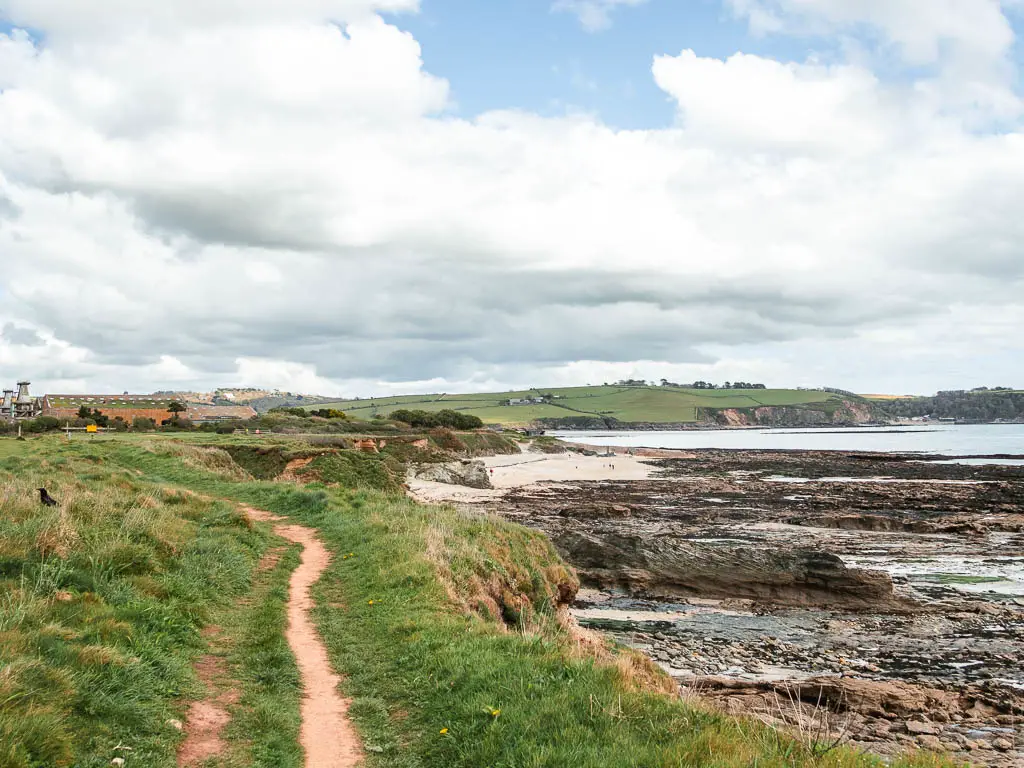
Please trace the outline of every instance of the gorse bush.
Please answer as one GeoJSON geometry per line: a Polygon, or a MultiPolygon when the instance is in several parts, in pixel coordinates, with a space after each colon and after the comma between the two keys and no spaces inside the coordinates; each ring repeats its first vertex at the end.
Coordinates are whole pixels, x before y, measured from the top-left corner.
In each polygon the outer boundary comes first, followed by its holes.
{"type": "Polygon", "coordinates": [[[311,410],[308,415],[326,419],[349,419],[346,413],[340,410],[331,408],[311,410]]]}

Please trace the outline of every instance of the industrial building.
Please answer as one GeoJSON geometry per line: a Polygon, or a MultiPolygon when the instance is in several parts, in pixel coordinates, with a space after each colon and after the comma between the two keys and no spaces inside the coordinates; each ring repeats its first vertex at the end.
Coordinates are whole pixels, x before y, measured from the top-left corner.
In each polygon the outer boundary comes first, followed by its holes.
{"type": "Polygon", "coordinates": [[[3,392],[3,397],[0,401],[0,420],[17,421],[35,418],[42,414],[42,399],[33,397],[29,392],[30,382],[25,381],[17,383],[17,390],[7,388],[3,392]]]}
{"type": "Polygon", "coordinates": [[[172,418],[171,403],[177,401],[173,398],[151,395],[107,394],[52,394],[44,396],[42,414],[64,420],[76,418],[81,408],[100,412],[112,419],[120,418],[130,425],[135,418],[148,418],[159,424],[172,418]]]}
{"type": "Polygon", "coordinates": [[[19,382],[16,389],[4,389],[0,407],[0,421],[21,421],[47,415],[65,421],[76,419],[83,407],[91,412],[98,411],[112,419],[121,419],[130,425],[136,417],[152,419],[158,425],[173,418],[172,403],[180,403],[186,410],[180,416],[195,423],[207,423],[232,420],[247,420],[255,417],[258,413],[250,406],[217,406],[189,403],[173,396],[161,395],[99,394],[49,394],[42,397],[33,397],[29,391],[30,382],[19,382]]]}

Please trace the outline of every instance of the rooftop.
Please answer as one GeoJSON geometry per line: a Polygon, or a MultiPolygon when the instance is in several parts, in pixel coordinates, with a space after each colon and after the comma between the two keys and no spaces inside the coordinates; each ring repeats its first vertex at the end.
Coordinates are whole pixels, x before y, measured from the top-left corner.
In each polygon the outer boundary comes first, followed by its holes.
{"type": "Polygon", "coordinates": [[[58,394],[54,395],[46,395],[45,399],[48,406],[52,408],[77,408],[82,406],[95,407],[102,405],[107,408],[166,408],[171,402],[175,402],[175,398],[146,395],[117,395],[85,394],[75,395],[58,394]]]}

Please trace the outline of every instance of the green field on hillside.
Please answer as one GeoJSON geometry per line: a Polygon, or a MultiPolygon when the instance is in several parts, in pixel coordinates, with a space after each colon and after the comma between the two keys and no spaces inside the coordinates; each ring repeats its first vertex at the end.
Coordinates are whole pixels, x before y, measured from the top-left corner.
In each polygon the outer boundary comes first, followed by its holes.
{"type": "Polygon", "coordinates": [[[627,423],[693,423],[701,419],[701,409],[748,409],[766,406],[806,406],[823,409],[836,405],[842,400],[841,396],[824,391],[783,389],[747,390],[705,390],[664,387],[629,387],[612,385],[602,386],[540,389],[494,393],[457,394],[445,393],[336,401],[308,407],[312,409],[326,407],[341,409],[355,418],[364,419],[388,415],[399,408],[432,411],[451,409],[479,416],[485,423],[517,425],[526,424],[538,419],[584,417],[604,417],[627,423]],[[511,399],[539,398],[550,395],[548,402],[510,406],[505,403],[511,399]]]}

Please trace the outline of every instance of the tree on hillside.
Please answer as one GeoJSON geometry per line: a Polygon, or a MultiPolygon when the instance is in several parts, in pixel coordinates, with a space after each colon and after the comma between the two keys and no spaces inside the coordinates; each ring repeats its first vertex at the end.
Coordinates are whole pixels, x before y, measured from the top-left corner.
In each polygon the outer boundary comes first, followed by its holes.
{"type": "Polygon", "coordinates": [[[974,392],[954,391],[943,391],[932,397],[911,398],[888,401],[877,405],[891,416],[899,418],[909,418],[930,416],[936,418],[950,418],[968,421],[992,421],[997,419],[1024,421],[1024,394],[1016,393],[1012,391],[996,391],[991,390],[974,392]]]}
{"type": "Polygon", "coordinates": [[[177,420],[180,414],[187,411],[187,407],[181,401],[172,401],[168,406],[167,410],[172,414],[172,420],[177,420]]]}
{"type": "Polygon", "coordinates": [[[466,430],[482,428],[484,422],[478,417],[449,409],[445,409],[437,412],[431,412],[420,410],[398,409],[390,414],[390,419],[401,422],[413,427],[424,428],[445,427],[445,428],[466,430]]]}
{"type": "Polygon", "coordinates": [[[84,405],[80,407],[77,415],[79,419],[89,420],[99,427],[108,427],[110,418],[97,409],[91,409],[84,405]]]}

